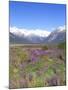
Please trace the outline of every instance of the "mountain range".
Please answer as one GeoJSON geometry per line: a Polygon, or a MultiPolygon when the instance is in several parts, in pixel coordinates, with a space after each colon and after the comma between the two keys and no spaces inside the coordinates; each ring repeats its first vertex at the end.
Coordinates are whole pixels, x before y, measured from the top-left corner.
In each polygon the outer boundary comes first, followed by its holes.
{"type": "Polygon", "coordinates": [[[42,44],[49,43],[55,43],[64,42],[66,39],[66,30],[63,28],[58,28],[56,29],[50,33],[45,31],[46,32],[42,31],[42,32],[38,30],[34,31],[29,31],[31,32],[24,30],[20,30],[14,29],[16,30],[10,30],[9,35],[10,40],[10,44],[40,44],[44,43],[42,44]],[[39,34],[39,32],[40,32],[40,33],[39,34]]]}

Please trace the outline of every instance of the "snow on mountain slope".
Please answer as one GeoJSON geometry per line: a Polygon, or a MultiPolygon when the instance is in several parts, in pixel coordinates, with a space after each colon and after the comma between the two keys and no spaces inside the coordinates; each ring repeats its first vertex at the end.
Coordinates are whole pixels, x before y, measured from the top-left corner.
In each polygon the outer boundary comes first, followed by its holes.
{"type": "Polygon", "coordinates": [[[47,41],[50,42],[54,42],[61,41],[65,40],[66,34],[66,30],[64,25],[63,27],[59,27],[55,30],[52,32],[51,33],[47,38],[47,41]]]}

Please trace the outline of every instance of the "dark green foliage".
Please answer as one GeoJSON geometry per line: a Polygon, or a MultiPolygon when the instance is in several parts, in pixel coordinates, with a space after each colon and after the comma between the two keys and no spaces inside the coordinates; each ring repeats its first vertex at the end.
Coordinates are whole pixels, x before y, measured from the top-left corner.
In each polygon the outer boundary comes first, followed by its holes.
{"type": "Polygon", "coordinates": [[[58,44],[58,48],[62,49],[66,49],[66,42],[63,42],[58,44]]]}
{"type": "Polygon", "coordinates": [[[44,50],[48,50],[48,49],[47,45],[45,45],[41,48],[44,50]]]}

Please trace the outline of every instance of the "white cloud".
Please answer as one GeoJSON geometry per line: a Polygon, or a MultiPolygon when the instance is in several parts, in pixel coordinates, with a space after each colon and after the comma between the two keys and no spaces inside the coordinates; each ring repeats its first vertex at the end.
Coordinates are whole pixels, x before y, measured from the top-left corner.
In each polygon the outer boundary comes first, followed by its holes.
{"type": "Polygon", "coordinates": [[[40,29],[34,29],[36,30],[32,29],[30,30],[22,28],[22,29],[15,27],[10,27],[10,32],[14,33],[15,34],[22,35],[23,34],[27,36],[33,34],[35,35],[45,37],[43,36],[47,36],[51,33],[49,31],[40,29]]]}
{"type": "Polygon", "coordinates": [[[64,26],[60,26],[56,28],[53,27],[51,30],[53,31],[58,30],[58,31],[62,31],[66,29],[66,25],[62,25],[64,26]]]}

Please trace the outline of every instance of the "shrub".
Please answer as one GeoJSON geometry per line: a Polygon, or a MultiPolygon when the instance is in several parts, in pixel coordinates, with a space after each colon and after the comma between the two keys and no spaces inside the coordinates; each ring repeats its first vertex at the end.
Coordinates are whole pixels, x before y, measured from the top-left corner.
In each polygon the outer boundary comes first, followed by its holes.
{"type": "Polygon", "coordinates": [[[48,47],[46,45],[41,48],[44,50],[48,50],[48,47]]]}
{"type": "Polygon", "coordinates": [[[62,49],[66,49],[66,42],[63,42],[58,44],[58,48],[62,49]]]}

